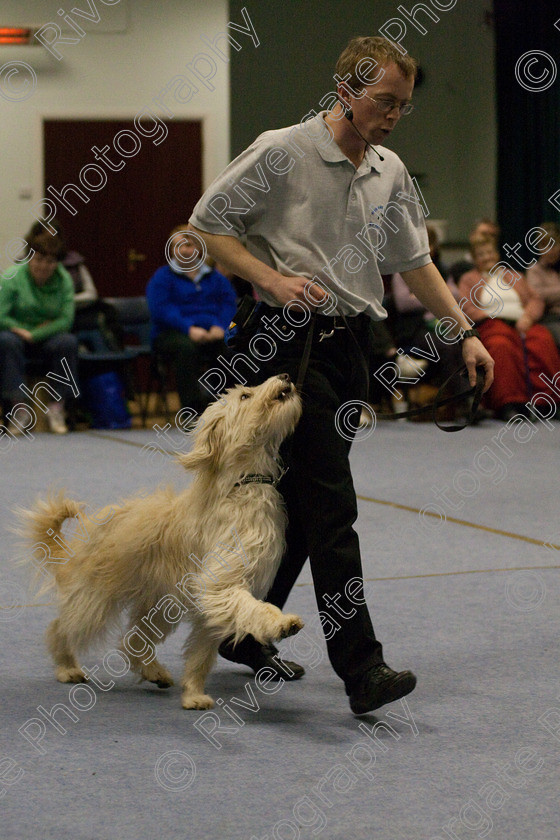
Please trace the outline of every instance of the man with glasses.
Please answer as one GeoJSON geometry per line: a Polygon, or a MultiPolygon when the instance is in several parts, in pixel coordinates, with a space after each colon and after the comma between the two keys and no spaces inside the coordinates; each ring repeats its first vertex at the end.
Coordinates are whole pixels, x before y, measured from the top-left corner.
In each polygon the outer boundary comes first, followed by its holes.
{"type": "MultiPolygon", "coordinates": [[[[416,62],[383,37],[353,38],[340,57],[336,67],[337,95],[328,112],[321,112],[300,126],[265,132],[216,179],[196,206],[190,224],[206,243],[211,256],[254,285],[260,299],[261,332],[277,345],[269,361],[254,358],[234,369],[249,381],[261,381],[272,373],[287,372],[296,380],[309,326],[296,326],[297,310],[316,308],[311,353],[302,391],[304,411],[293,438],[288,471],[279,485],[288,509],[287,551],[267,600],[282,608],[308,556],[320,615],[332,667],[344,682],[353,713],[362,714],[409,694],[417,682],[412,671],[394,672],[384,661],[380,642],[376,639],[363,595],[362,570],[358,537],[353,527],[358,508],[349,465],[350,433],[339,433],[337,411],[347,403],[367,400],[367,359],[370,319],[384,319],[382,274],[400,273],[421,302],[438,317],[454,317],[458,336],[466,331],[462,352],[474,385],[477,365],[485,366],[487,387],[491,385],[493,361],[473,333],[431,260],[423,214],[408,172],[394,152],[374,147],[387,139],[402,115],[410,113],[416,62]]],[[[226,658],[258,669],[268,665],[282,679],[297,679],[304,671],[296,663],[277,660],[275,648],[263,647],[247,636],[239,645],[221,644],[220,653],[226,658]]]]}

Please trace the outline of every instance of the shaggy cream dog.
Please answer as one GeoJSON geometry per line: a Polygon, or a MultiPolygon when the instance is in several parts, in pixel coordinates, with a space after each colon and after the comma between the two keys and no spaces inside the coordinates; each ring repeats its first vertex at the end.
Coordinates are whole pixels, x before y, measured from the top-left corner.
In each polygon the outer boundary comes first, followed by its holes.
{"type": "Polygon", "coordinates": [[[237,641],[249,633],[263,644],[297,633],[303,626],[301,619],[261,600],[271,585],[283,553],[286,517],[276,483],[282,471],[277,459],[280,443],[293,431],[301,413],[301,402],[287,374],[280,374],[255,387],[235,386],[205,410],[195,430],[193,451],[177,456],[184,467],[195,472],[193,484],[177,495],[171,488],[162,488],[148,496],[130,498],[116,508],[104,508],[93,517],[84,515],[83,505],[60,495],[39,502],[32,511],[20,511],[35,552],[51,559],[44,565],[53,575],[46,587],[56,586],[60,615],[50,624],[46,636],[59,681],[77,683],[87,679],[75,656],[115,624],[124,608],[130,610],[129,628],[121,643],[135,673],[163,688],[173,684],[169,671],[155,659],[155,646],[185,617],[193,626],[185,648],[182,705],[188,709],[212,708],[213,699],[204,692],[206,678],[213,665],[219,643],[231,634],[237,641]],[[70,524],[73,536],[66,535],[70,524]]]}

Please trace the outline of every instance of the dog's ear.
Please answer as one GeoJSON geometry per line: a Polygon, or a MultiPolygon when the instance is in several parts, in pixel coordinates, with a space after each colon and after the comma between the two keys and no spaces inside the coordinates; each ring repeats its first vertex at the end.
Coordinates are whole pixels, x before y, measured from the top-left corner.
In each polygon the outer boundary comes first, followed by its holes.
{"type": "Polygon", "coordinates": [[[219,414],[211,415],[207,409],[201,423],[195,434],[195,440],[193,448],[190,452],[178,455],[179,462],[188,470],[196,471],[205,470],[217,470],[223,448],[223,416],[219,414]]]}

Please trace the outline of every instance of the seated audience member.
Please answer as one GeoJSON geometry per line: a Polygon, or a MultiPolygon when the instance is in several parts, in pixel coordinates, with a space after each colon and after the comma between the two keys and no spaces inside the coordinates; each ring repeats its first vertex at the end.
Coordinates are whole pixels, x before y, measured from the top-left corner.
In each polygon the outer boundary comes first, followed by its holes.
{"type": "Polygon", "coordinates": [[[554,223],[545,222],[539,226],[548,233],[548,238],[538,244],[541,249],[548,247],[547,251],[541,255],[535,264],[527,269],[526,277],[529,285],[541,298],[545,304],[545,312],[540,322],[548,328],[554,337],[556,344],[560,347],[560,226],[554,223]]]}
{"type": "MultiPolygon", "coordinates": [[[[397,367],[400,377],[414,378],[420,376],[429,363],[422,359],[407,359],[404,355],[399,355],[392,336],[385,321],[370,321],[370,355],[368,360],[369,366],[369,394],[370,406],[379,408],[384,401],[393,394],[391,386],[382,384],[385,378],[380,379],[374,373],[383,368],[387,362],[393,362],[397,367]]],[[[371,425],[372,416],[365,410],[362,414],[361,422],[366,425],[371,425]]],[[[401,404],[396,402],[397,408],[401,404]]]]}
{"type": "Polygon", "coordinates": [[[152,342],[154,350],[169,360],[174,368],[181,406],[190,407],[198,412],[203,411],[210,398],[199,384],[198,380],[204,366],[211,363],[224,349],[224,336],[236,310],[236,295],[229,281],[216,270],[201,262],[197,244],[185,235],[186,223],[171,232],[173,257],[168,265],[159,268],[147,284],[146,295],[153,323],[152,342]]]}
{"type": "MultiPolygon", "coordinates": [[[[498,247],[502,230],[500,228],[494,221],[487,217],[485,217],[476,221],[469,235],[469,242],[472,246],[473,242],[482,239],[493,239],[498,247]]],[[[468,255],[472,258],[472,254],[468,255]]]]}
{"type": "MultiPolygon", "coordinates": [[[[61,263],[71,276],[74,286],[75,294],[74,298],[76,311],[88,306],[98,300],[98,293],[91,275],[85,263],[85,258],[76,251],[71,250],[66,252],[61,258],[61,263]]],[[[27,241],[43,232],[45,229],[41,222],[36,222],[32,226],[27,236],[27,241]]],[[[57,235],[64,241],[66,238],[57,220],[50,220],[50,226],[55,229],[57,235]]]]}
{"type": "MultiPolygon", "coordinates": [[[[74,288],[71,278],[59,261],[66,251],[61,237],[44,231],[28,237],[28,248],[24,256],[25,261],[10,269],[0,279],[0,394],[5,417],[14,406],[25,401],[20,385],[26,383],[25,366],[27,358],[40,361],[47,372],[54,372],[68,381],[68,376],[61,362],[65,358],[72,377],[77,380],[78,339],[70,332],[74,316],[74,288]]],[[[48,393],[46,387],[40,390],[37,397],[46,405],[48,425],[51,431],[60,434],[67,433],[64,410],[64,401],[73,397],[72,385],[48,380],[52,393],[48,393]]],[[[12,422],[8,430],[13,434],[19,432],[12,422]]]]}
{"type": "Polygon", "coordinates": [[[459,282],[459,292],[465,300],[462,306],[465,315],[474,321],[484,344],[495,360],[494,382],[485,396],[486,405],[497,413],[500,418],[506,420],[518,413],[528,413],[525,405],[534,395],[542,392],[558,404],[558,395],[538,376],[542,373],[552,379],[560,369],[560,356],[550,332],[543,326],[536,323],[542,315],[545,304],[530,287],[524,277],[513,272],[505,266],[494,268],[500,259],[497,246],[493,238],[473,240],[472,252],[475,268],[462,276],[459,282]]]}
{"type": "MultiPolygon", "coordinates": [[[[81,346],[86,350],[94,352],[101,352],[105,350],[113,350],[117,351],[122,348],[119,336],[118,316],[113,307],[98,297],[98,292],[90,272],[85,263],[85,258],[77,251],[69,250],[61,258],[61,263],[68,272],[73,282],[74,291],[75,314],[72,332],[77,333],[87,330],[90,335],[87,341],[81,340],[81,346]],[[98,340],[93,336],[96,332],[100,334],[98,340]]],[[[41,222],[35,222],[27,235],[28,242],[33,237],[45,230],[41,222]]],[[[49,224],[63,241],[67,240],[57,219],[52,219],[49,224]]]]}
{"type": "Polygon", "coordinates": [[[62,262],[63,265],[70,275],[73,281],[75,293],[75,305],[77,311],[87,307],[98,300],[98,293],[90,272],[85,263],[85,259],[78,251],[68,251],[62,262]]]}
{"type": "Polygon", "coordinates": [[[90,272],[85,263],[85,259],[78,251],[69,251],[63,261],[63,265],[71,276],[74,286],[75,316],[73,330],[78,335],[81,347],[90,352],[105,352],[109,351],[118,352],[122,350],[124,345],[123,332],[118,313],[112,305],[100,297],[90,272]]]}
{"type": "MultiPolygon", "coordinates": [[[[472,248],[473,241],[483,238],[489,238],[493,239],[499,248],[501,230],[499,226],[489,218],[485,217],[476,221],[471,230],[469,236],[470,247],[472,248]]],[[[473,266],[471,250],[465,253],[463,257],[450,266],[448,273],[456,285],[462,275],[470,270],[473,266]]]]}
{"type": "Polygon", "coordinates": [[[428,224],[426,227],[428,238],[431,259],[434,264],[442,276],[445,278],[448,272],[442,261],[440,249],[440,244],[437,230],[434,226],[428,224]]]}
{"type": "MultiPolygon", "coordinates": [[[[393,302],[395,310],[393,329],[395,340],[399,347],[415,356],[414,349],[420,350],[430,356],[439,356],[438,360],[429,362],[424,381],[440,386],[462,365],[461,341],[451,344],[442,341],[434,334],[437,320],[431,312],[427,311],[408,287],[400,274],[394,274],[391,281],[393,302]]],[[[449,386],[449,391],[460,391],[463,387],[458,376],[449,386]]],[[[455,284],[451,282],[450,287],[453,293],[457,295],[455,284]]]]}

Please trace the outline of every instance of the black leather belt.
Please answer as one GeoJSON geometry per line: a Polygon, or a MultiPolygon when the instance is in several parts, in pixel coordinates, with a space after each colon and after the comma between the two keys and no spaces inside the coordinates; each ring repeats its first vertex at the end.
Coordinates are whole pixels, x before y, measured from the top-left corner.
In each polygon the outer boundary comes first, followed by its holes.
{"type": "Polygon", "coordinates": [[[358,314],[353,316],[336,314],[331,316],[318,313],[315,316],[317,326],[322,329],[329,329],[360,328],[367,325],[369,317],[363,313],[358,314]]]}
{"type": "MultiPolygon", "coordinates": [[[[315,328],[319,331],[329,332],[341,329],[354,329],[359,330],[365,328],[371,319],[364,313],[360,313],[354,316],[348,315],[343,316],[339,314],[327,315],[318,312],[314,312],[313,317],[315,328]]],[[[282,307],[273,307],[267,304],[261,303],[261,311],[265,313],[275,315],[284,320],[284,311],[282,307]]]]}

